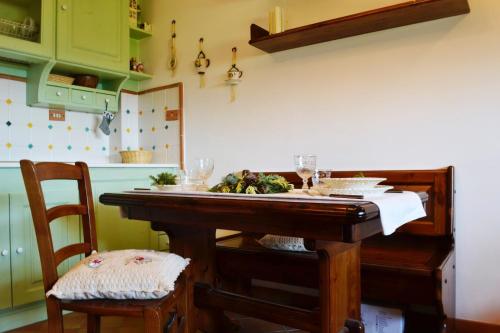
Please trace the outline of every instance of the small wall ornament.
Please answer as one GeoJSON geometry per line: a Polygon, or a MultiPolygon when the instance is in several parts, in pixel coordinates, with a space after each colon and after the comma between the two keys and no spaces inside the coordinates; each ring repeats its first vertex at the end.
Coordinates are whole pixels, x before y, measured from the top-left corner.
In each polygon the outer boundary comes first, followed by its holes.
{"type": "Polygon", "coordinates": [[[242,75],[243,77],[243,71],[239,70],[236,64],[237,58],[237,48],[233,46],[232,51],[232,64],[230,68],[227,72],[227,77],[226,82],[231,88],[231,102],[234,102],[236,98],[236,87],[241,81],[242,75]]]}
{"type": "Polygon", "coordinates": [[[200,77],[200,88],[204,88],[205,86],[205,77],[206,71],[210,65],[210,58],[209,60],[203,50],[203,46],[204,38],[200,38],[199,41],[199,52],[196,59],[194,63],[197,73],[200,77]]]}
{"type": "Polygon", "coordinates": [[[172,75],[175,75],[175,71],[177,67],[177,57],[176,52],[177,54],[176,45],[176,22],[174,19],[171,24],[171,37],[170,54],[170,58],[168,66],[172,73],[172,75]]]}

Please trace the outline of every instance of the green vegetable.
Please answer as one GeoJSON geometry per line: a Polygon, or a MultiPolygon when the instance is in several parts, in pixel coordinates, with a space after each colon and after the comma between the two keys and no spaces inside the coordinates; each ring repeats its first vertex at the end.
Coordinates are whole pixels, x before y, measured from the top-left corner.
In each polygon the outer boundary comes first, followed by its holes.
{"type": "Polygon", "coordinates": [[[177,176],[174,174],[167,172],[166,172],[158,174],[155,178],[155,176],[149,176],[149,178],[153,181],[152,185],[175,185],[177,176]]]}
{"type": "Polygon", "coordinates": [[[228,193],[260,194],[284,193],[294,188],[284,177],[277,175],[266,175],[262,174],[256,175],[248,170],[244,170],[240,173],[233,173],[229,174],[222,179],[222,182],[216,185],[210,189],[211,192],[228,193]]]}

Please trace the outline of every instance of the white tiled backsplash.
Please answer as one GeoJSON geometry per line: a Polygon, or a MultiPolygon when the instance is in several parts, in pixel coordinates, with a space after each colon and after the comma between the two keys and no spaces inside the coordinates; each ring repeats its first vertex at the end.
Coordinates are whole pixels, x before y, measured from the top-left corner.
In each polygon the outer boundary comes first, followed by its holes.
{"type": "Polygon", "coordinates": [[[111,136],[104,135],[98,127],[102,119],[102,115],[76,112],[66,112],[66,121],[49,121],[47,109],[26,106],[26,83],[0,78],[0,161],[17,161],[24,158],[48,161],[70,161],[81,160],[92,163],[120,162],[119,151],[142,149],[154,151],[154,163],[178,163],[179,135],[178,121],[165,121],[165,108],[177,108],[178,100],[177,96],[169,96],[173,91],[164,90],[139,96],[123,93],[121,97],[121,109],[111,124],[111,136]]]}

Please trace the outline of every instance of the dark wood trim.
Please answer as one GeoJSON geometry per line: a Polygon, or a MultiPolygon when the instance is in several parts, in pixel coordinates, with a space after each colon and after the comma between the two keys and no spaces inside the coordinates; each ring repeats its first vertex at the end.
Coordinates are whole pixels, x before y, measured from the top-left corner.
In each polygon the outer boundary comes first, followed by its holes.
{"type": "Polygon", "coordinates": [[[2,79],[6,79],[21,82],[27,82],[27,79],[22,77],[11,75],[4,74],[0,74],[0,78],[2,79]]]}
{"type": "Polygon", "coordinates": [[[179,88],[183,86],[183,84],[182,82],[178,82],[176,83],[170,84],[157,87],[144,90],[139,92],[139,95],[141,95],[152,92],[168,89],[179,87],[179,88]]]}
{"type": "Polygon", "coordinates": [[[124,93],[132,95],[138,95],[141,93],[139,92],[133,91],[125,89],[123,89],[122,88],[121,93],[124,93]]]}
{"type": "MultiPolygon", "coordinates": [[[[462,319],[456,319],[455,322],[456,329],[456,333],[500,333],[500,325],[492,324],[485,323],[481,322],[470,321],[462,319]]],[[[452,331],[448,333],[453,333],[452,331]]]]}

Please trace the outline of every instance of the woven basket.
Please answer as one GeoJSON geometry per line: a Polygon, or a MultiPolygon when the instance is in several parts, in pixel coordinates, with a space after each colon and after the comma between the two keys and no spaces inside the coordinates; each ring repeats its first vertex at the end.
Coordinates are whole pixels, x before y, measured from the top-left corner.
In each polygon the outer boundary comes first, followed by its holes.
{"type": "Polygon", "coordinates": [[[151,163],[153,157],[153,153],[151,151],[139,150],[132,150],[128,151],[120,151],[120,154],[122,158],[122,163],[141,164],[147,164],[151,163]]]}
{"type": "Polygon", "coordinates": [[[60,75],[54,74],[49,74],[48,79],[48,81],[53,82],[65,84],[70,85],[72,85],[75,79],[75,78],[67,76],[60,75]]]}

